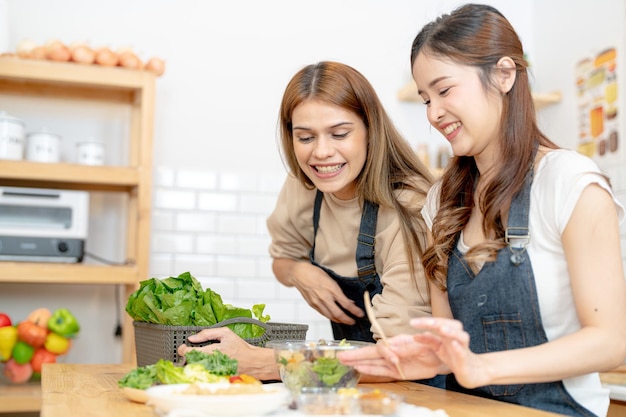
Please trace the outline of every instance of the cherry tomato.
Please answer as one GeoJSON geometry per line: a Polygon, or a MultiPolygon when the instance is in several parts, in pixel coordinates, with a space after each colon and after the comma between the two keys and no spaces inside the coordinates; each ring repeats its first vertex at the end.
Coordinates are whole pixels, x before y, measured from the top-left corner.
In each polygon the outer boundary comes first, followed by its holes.
{"type": "Polygon", "coordinates": [[[5,313],[0,313],[0,328],[13,325],[11,319],[9,315],[5,313]]]}
{"type": "Polygon", "coordinates": [[[3,373],[11,382],[19,384],[27,382],[31,377],[33,372],[30,363],[19,364],[12,358],[5,365],[3,373]]]}
{"type": "Polygon", "coordinates": [[[48,333],[48,329],[40,326],[31,321],[26,320],[21,322],[17,325],[18,335],[18,339],[25,342],[29,344],[35,348],[41,347],[44,343],[46,339],[48,333]]]}
{"type": "Polygon", "coordinates": [[[42,368],[43,363],[55,363],[57,355],[50,352],[44,348],[40,348],[35,351],[31,360],[31,364],[34,372],[40,373],[42,368]]]}

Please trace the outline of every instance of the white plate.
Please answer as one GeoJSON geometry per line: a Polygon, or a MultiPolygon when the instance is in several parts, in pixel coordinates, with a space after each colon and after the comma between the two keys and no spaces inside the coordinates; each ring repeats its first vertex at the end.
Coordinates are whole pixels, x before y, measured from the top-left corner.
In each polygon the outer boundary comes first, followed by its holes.
{"type": "MultiPolygon", "coordinates": [[[[198,395],[180,393],[188,388],[190,384],[170,384],[155,386],[147,389],[148,400],[147,404],[152,406],[157,413],[171,417],[238,417],[254,415],[261,416],[285,407],[290,397],[289,392],[282,384],[268,384],[262,386],[264,393],[246,394],[226,394],[222,395],[214,394],[198,395]]],[[[224,388],[224,384],[197,384],[204,388],[209,389],[224,388]]]]}
{"type": "Polygon", "coordinates": [[[612,384],[602,384],[604,388],[606,388],[610,389],[610,395],[609,395],[611,399],[622,401],[626,401],[626,386],[622,385],[612,384]]]}

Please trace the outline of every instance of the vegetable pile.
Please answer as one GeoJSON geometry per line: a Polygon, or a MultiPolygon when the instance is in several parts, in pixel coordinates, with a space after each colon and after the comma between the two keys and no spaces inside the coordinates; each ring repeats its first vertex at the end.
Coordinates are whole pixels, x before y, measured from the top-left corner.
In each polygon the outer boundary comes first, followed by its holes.
{"type": "Polygon", "coordinates": [[[260,383],[257,379],[245,374],[237,375],[238,361],[216,350],[211,353],[204,352],[197,350],[191,350],[186,355],[186,365],[177,367],[172,361],[162,359],[154,364],[136,368],[125,375],[118,381],[118,386],[138,389],[146,389],[154,385],[165,384],[198,383],[198,382],[211,383],[223,381],[234,383],[260,383]]]}
{"type": "MultiPolygon", "coordinates": [[[[140,288],[130,295],[126,305],[126,312],[136,321],[165,325],[182,326],[213,326],[224,320],[241,317],[254,318],[264,323],[270,320],[270,315],[262,315],[266,304],[257,304],[248,309],[237,307],[224,303],[220,295],[208,288],[204,291],[200,282],[188,272],[184,272],[177,277],[171,277],[163,279],[151,278],[140,283],[140,288]]],[[[265,331],[262,327],[248,323],[237,323],[228,325],[236,334],[245,339],[250,339],[262,336],[265,331]]]]}
{"type": "Polygon", "coordinates": [[[9,315],[5,313],[0,313],[0,361],[5,363],[3,374],[13,383],[19,384],[34,380],[39,380],[43,363],[55,363],[58,356],[66,354],[71,346],[71,339],[77,335],[80,329],[80,325],[72,313],[67,308],[61,308],[52,312],[46,308],[39,308],[32,311],[26,319],[14,325],[9,315]]]}

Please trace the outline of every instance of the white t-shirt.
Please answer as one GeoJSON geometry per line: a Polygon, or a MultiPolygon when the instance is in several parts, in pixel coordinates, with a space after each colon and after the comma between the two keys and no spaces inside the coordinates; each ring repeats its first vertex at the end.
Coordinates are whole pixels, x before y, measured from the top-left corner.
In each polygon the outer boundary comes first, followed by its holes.
{"type": "MultiPolygon", "coordinates": [[[[561,241],[561,237],[581,194],[585,187],[593,183],[599,185],[610,193],[617,208],[620,224],[624,217],[624,208],[615,197],[601,171],[593,160],[577,152],[571,150],[560,149],[548,152],[541,160],[536,170],[531,189],[529,220],[530,242],[527,249],[532,263],[543,325],[549,340],[554,340],[564,335],[573,333],[581,328],[575,308],[566,261],[561,241]]],[[[608,390],[602,388],[598,373],[594,373],[563,380],[565,387],[576,401],[598,415],[606,415],[609,403],[608,390]]],[[[438,207],[440,182],[431,188],[422,212],[427,226],[432,229],[433,220],[438,207]]],[[[469,248],[463,242],[461,235],[459,250],[464,254],[469,248]]]]}

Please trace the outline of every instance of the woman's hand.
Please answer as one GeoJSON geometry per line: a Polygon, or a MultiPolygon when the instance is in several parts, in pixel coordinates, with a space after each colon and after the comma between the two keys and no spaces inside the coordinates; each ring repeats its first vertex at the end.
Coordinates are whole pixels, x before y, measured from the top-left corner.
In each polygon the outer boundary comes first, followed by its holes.
{"type": "Polygon", "coordinates": [[[184,344],[180,345],[177,350],[179,355],[183,356],[191,350],[199,350],[208,353],[218,350],[222,353],[238,360],[238,373],[243,373],[248,374],[262,380],[279,380],[280,377],[273,349],[267,348],[263,348],[251,345],[237,335],[229,327],[221,327],[219,328],[205,329],[196,334],[189,336],[188,340],[193,343],[200,343],[208,341],[214,341],[216,342],[202,347],[191,347],[184,344]]]}
{"type": "Polygon", "coordinates": [[[361,317],[365,315],[364,311],[356,305],[354,301],[345,296],[338,284],[322,269],[306,261],[298,261],[281,258],[274,260],[273,266],[274,272],[279,281],[288,286],[296,287],[310,306],[332,321],[349,325],[355,324],[355,320],[345,313],[342,308],[357,317],[361,317]]]}
{"type": "Polygon", "coordinates": [[[406,378],[411,379],[422,379],[434,377],[435,375],[448,373],[447,367],[439,360],[432,347],[438,345],[438,341],[428,335],[418,337],[410,335],[399,335],[388,339],[388,346],[383,342],[379,341],[376,345],[338,353],[338,357],[342,363],[353,366],[364,374],[384,376],[396,379],[403,379],[398,371],[397,366],[401,368],[406,378]]]}
{"type": "Polygon", "coordinates": [[[429,346],[437,357],[454,375],[459,384],[467,388],[473,388],[489,384],[490,374],[480,355],[472,353],[469,347],[470,335],[464,330],[461,321],[446,318],[432,317],[428,318],[416,318],[411,320],[411,326],[423,332],[413,335],[413,339],[429,346]]]}

